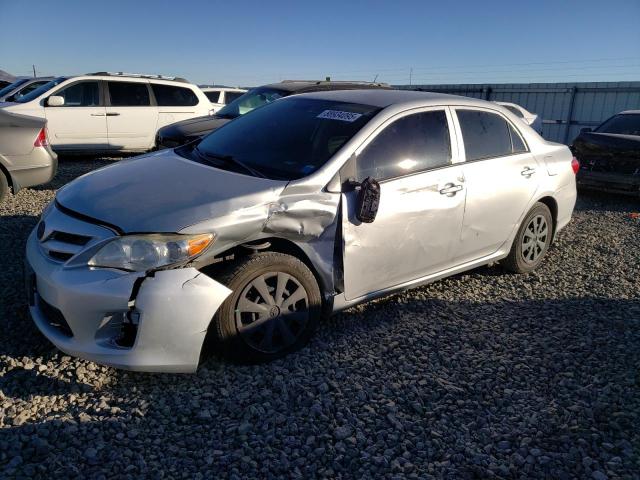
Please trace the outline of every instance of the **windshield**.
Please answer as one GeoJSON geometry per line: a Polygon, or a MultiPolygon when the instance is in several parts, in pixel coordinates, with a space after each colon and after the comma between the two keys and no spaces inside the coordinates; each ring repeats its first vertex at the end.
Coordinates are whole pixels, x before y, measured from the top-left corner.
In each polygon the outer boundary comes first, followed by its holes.
{"type": "Polygon", "coordinates": [[[0,97],[1,97],[9,93],[16,88],[21,85],[28,81],[28,79],[20,79],[10,84],[0,90],[0,97]]]}
{"type": "Polygon", "coordinates": [[[596,132],[601,133],[621,134],[632,135],[640,135],[640,114],[621,114],[613,117],[608,120],[595,130],[596,132]]]}
{"type": "Polygon", "coordinates": [[[235,118],[259,107],[272,102],[280,98],[289,94],[289,92],[265,87],[260,87],[251,90],[241,96],[218,111],[216,115],[223,118],[235,118]]]}
{"type": "Polygon", "coordinates": [[[41,95],[68,79],[68,77],[59,77],[46,83],[38,88],[25,95],[20,97],[15,100],[18,103],[25,103],[37,98],[41,95]]]}
{"type": "Polygon", "coordinates": [[[242,116],[209,134],[198,145],[190,144],[175,151],[182,156],[223,168],[231,168],[245,174],[251,169],[268,178],[286,180],[298,179],[311,174],[321,167],[378,112],[379,108],[366,105],[304,98],[292,98],[268,105],[249,115],[242,116]]]}

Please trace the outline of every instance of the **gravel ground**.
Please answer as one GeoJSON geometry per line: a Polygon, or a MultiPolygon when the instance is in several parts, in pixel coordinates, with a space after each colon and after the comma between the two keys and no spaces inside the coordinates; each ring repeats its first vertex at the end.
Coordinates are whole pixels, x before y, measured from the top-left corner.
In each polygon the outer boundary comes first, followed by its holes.
{"type": "Polygon", "coordinates": [[[561,235],[539,272],[521,276],[506,274],[497,266],[484,268],[399,295],[354,308],[325,322],[308,348],[279,361],[263,366],[237,366],[211,358],[193,375],[144,374],[120,371],[65,356],[44,339],[30,320],[22,297],[22,260],[25,239],[41,211],[61,184],[110,160],[78,160],[62,162],[54,184],[23,191],[0,205],[0,326],[0,477],[131,478],[274,478],[279,477],[386,478],[640,478],[640,220],[630,218],[629,213],[640,211],[640,201],[593,194],[581,195],[573,222],[561,235]]]}

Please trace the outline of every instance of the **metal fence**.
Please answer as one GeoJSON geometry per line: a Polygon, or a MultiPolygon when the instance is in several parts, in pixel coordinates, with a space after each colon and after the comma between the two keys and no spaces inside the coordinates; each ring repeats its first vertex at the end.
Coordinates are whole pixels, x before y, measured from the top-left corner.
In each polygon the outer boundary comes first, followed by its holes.
{"type": "Polygon", "coordinates": [[[549,140],[569,144],[578,135],[581,128],[596,126],[614,114],[624,110],[640,109],[640,82],[592,82],[587,83],[540,83],[518,84],[472,84],[450,85],[400,85],[395,88],[408,89],[415,89],[474,97],[494,101],[503,101],[519,104],[528,110],[541,116],[543,120],[543,137],[549,140]]]}

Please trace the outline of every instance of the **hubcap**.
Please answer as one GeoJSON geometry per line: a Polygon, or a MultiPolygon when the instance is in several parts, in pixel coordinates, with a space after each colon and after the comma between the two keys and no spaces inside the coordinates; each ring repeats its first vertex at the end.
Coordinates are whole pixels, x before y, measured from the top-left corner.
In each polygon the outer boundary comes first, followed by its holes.
{"type": "Polygon", "coordinates": [[[522,254],[524,261],[530,264],[536,262],[543,254],[546,248],[549,232],[548,224],[545,217],[541,215],[535,215],[525,228],[522,240],[522,254]]]}
{"type": "Polygon", "coordinates": [[[307,292],[296,278],[284,272],[271,272],[260,275],[245,286],[238,299],[235,308],[235,318],[236,328],[246,343],[256,350],[266,353],[276,353],[294,344],[302,334],[309,319],[308,300],[307,292]]]}

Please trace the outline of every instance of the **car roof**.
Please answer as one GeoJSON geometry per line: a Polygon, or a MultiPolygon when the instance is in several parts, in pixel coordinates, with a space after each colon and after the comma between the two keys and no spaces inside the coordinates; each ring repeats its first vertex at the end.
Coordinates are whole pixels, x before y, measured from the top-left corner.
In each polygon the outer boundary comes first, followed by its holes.
{"type": "Polygon", "coordinates": [[[263,85],[262,88],[271,88],[286,91],[292,93],[301,93],[319,91],[327,91],[351,89],[374,89],[391,88],[387,83],[377,83],[357,81],[339,81],[305,80],[285,80],[281,82],[271,84],[263,85]]]}
{"type": "Polygon", "coordinates": [[[623,111],[618,114],[640,114],[640,110],[626,110],[628,111],[623,111]]]}
{"type": "Polygon", "coordinates": [[[387,89],[363,89],[358,90],[340,90],[306,93],[300,96],[322,100],[337,101],[351,103],[356,103],[385,108],[391,105],[405,105],[410,106],[417,103],[425,106],[434,105],[459,105],[480,106],[492,108],[496,107],[495,103],[468,97],[431,92],[409,90],[387,89]]]}

